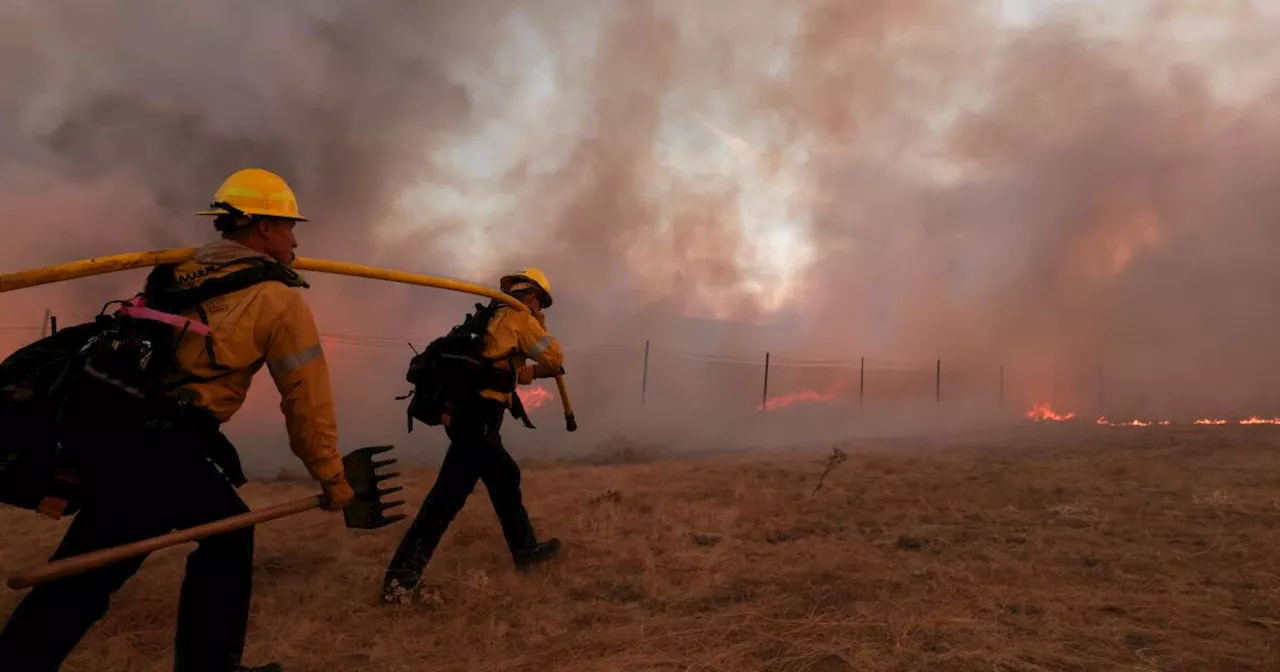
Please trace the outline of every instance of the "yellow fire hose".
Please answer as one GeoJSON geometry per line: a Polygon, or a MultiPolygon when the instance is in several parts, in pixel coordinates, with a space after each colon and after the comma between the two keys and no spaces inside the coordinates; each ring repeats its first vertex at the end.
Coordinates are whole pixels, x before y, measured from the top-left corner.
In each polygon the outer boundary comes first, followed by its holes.
{"type": "MultiPolygon", "coordinates": [[[[50,266],[0,274],[0,293],[63,281],[165,264],[178,263],[193,258],[195,248],[184,248],[130,253],[86,259],[50,266]]],[[[299,257],[292,263],[295,269],[438,288],[491,298],[528,312],[528,307],[510,295],[482,285],[462,281],[330,260],[299,257]]],[[[567,431],[574,432],[578,427],[563,376],[557,375],[555,379],[562,404],[567,431]]]]}

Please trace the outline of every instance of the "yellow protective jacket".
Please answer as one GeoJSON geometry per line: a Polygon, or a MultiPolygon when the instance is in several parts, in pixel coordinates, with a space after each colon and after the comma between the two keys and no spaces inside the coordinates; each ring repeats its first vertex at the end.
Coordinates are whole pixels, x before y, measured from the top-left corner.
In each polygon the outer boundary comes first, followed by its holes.
{"type": "MultiPolygon", "coordinates": [[[[178,393],[225,423],[242,405],[254,376],[265,363],[278,389],[292,452],[303,462],[312,477],[326,482],[344,470],[337,444],[336,416],[328,369],[311,310],[299,292],[279,281],[266,281],[207,301],[201,305],[210,325],[214,358],[231,371],[212,368],[205,336],[187,333],[176,348],[178,361],[185,371],[203,377],[221,376],[217,379],[186,384],[178,393]]],[[[222,240],[200,247],[193,260],[181,263],[174,274],[182,287],[194,287],[213,277],[219,277],[245,266],[237,264],[211,271],[209,267],[247,257],[271,258],[234,241],[222,240]]],[[[194,309],[184,316],[199,321],[199,315],[194,309]]]]}
{"type": "MultiPolygon", "coordinates": [[[[508,357],[518,367],[527,359],[533,359],[539,366],[539,377],[547,377],[557,372],[563,367],[564,357],[560,343],[547,332],[538,316],[504,304],[497,308],[489,323],[481,352],[485,357],[495,360],[498,367],[511,372],[513,390],[518,372],[508,364],[508,357]]],[[[509,406],[512,394],[494,389],[486,389],[480,393],[483,397],[501,402],[509,406]]]]}

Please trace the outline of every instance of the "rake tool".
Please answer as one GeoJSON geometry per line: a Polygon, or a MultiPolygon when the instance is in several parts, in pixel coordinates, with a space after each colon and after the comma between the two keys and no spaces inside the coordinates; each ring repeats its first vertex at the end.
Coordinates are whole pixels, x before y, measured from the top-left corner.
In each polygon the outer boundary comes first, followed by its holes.
{"type": "MultiPolygon", "coordinates": [[[[57,560],[38,567],[15,572],[8,577],[7,584],[11,589],[21,589],[77,574],[122,560],[169,547],[304,512],[321,506],[322,495],[315,495],[238,515],[136,542],[57,560]]],[[[378,473],[380,469],[395,463],[396,459],[374,460],[374,456],[392,450],[393,445],[362,447],[343,457],[345,475],[354,493],[353,502],[342,511],[346,527],[353,529],[377,529],[406,518],[405,514],[385,515],[386,510],[402,504],[403,500],[383,502],[385,496],[403,490],[400,486],[381,489],[382,482],[398,476],[398,472],[378,473]]]]}
{"type": "MultiPolygon", "coordinates": [[[[165,264],[178,263],[191,258],[195,252],[194,247],[130,253],[85,259],[56,265],[0,274],[0,293],[57,282],[165,264]]],[[[357,264],[315,258],[297,257],[292,264],[295,269],[438,288],[481,296],[501,301],[518,310],[530,311],[525,304],[506,293],[473,283],[357,264]]],[[[563,375],[556,375],[556,381],[564,412],[566,429],[571,432],[576,431],[577,425],[563,375]]]]}

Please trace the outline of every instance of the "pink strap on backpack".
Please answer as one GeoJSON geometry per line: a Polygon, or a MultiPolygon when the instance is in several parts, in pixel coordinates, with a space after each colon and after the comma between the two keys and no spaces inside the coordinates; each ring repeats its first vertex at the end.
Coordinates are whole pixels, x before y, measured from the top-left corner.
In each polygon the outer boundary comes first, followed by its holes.
{"type": "Polygon", "coordinates": [[[201,322],[196,322],[181,316],[156,310],[145,306],[143,297],[138,297],[127,302],[121,309],[121,313],[135,318],[152,320],[169,324],[177,328],[206,337],[211,334],[209,327],[201,322]]]}

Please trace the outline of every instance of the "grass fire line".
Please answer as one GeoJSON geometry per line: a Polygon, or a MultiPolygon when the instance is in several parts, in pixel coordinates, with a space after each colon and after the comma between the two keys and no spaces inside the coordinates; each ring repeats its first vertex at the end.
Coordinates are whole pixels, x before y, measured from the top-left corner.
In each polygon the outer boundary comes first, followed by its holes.
{"type": "MultiPolygon", "coordinates": [[[[1037,402],[1024,414],[1026,418],[1038,423],[1045,422],[1065,422],[1077,420],[1079,416],[1074,412],[1061,413],[1054,410],[1048,402],[1037,402]]],[[[1256,416],[1252,416],[1236,420],[1230,420],[1218,418],[1199,418],[1188,424],[1200,426],[1247,425],[1280,425],[1280,418],[1264,418],[1256,416]]],[[[1182,424],[1169,419],[1151,420],[1135,419],[1122,422],[1111,421],[1104,416],[1101,416],[1094,421],[1096,425],[1112,427],[1136,427],[1163,426],[1182,424]]]]}

